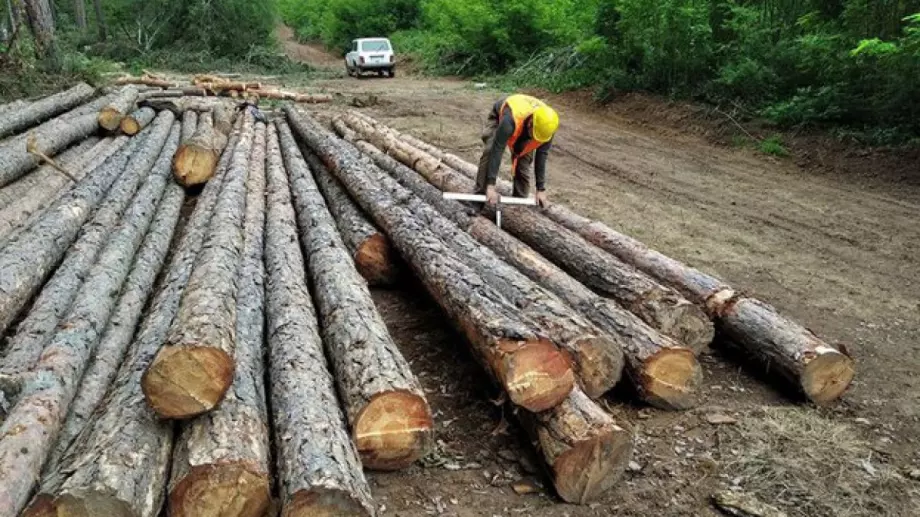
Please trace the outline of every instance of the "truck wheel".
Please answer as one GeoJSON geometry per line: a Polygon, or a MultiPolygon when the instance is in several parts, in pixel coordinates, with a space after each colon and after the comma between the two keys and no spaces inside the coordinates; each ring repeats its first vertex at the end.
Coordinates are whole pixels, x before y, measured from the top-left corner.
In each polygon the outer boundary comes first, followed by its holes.
{"type": "Polygon", "coordinates": [[[395,76],[395,68],[390,68],[388,71],[389,78],[394,78],[395,76]]]}

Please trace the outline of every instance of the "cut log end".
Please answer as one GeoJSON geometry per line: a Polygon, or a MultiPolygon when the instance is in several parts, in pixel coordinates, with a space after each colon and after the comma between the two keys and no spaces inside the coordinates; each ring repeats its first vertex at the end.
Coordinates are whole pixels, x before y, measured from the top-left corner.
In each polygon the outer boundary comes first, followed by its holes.
{"type": "Polygon", "coordinates": [[[662,333],[675,339],[698,355],[707,349],[713,341],[715,334],[715,329],[711,320],[701,308],[694,304],[688,302],[679,304],[658,304],[653,301],[649,301],[644,304],[646,308],[654,305],[655,319],[658,323],[657,327],[662,333]]]}
{"type": "Polygon", "coordinates": [[[266,474],[253,471],[248,465],[238,464],[207,465],[196,467],[170,492],[168,506],[170,515],[176,517],[220,517],[230,515],[241,517],[259,517],[265,515],[271,504],[270,480],[266,474]]]}
{"type": "Polygon", "coordinates": [[[98,117],[98,122],[100,126],[108,131],[114,131],[118,129],[125,115],[112,107],[107,107],[100,110],[98,117]]]}
{"type": "Polygon", "coordinates": [[[574,375],[569,357],[548,340],[540,339],[524,341],[520,340],[504,339],[496,347],[506,356],[504,376],[500,376],[504,381],[504,388],[514,404],[533,412],[545,411],[558,405],[567,397],[574,387],[574,375]]]}
{"type": "Polygon", "coordinates": [[[282,517],[365,517],[372,514],[347,491],[328,489],[317,489],[308,491],[301,491],[295,494],[290,503],[286,505],[282,513],[282,517]]]}
{"type": "Polygon", "coordinates": [[[38,496],[29,508],[23,513],[23,517],[92,517],[104,515],[108,517],[134,517],[134,512],[124,502],[113,497],[101,494],[93,491],[81,492],[68,493],[56,499],[43,495],[38,496]]]}
{"type": "Polygon", "coordinates": [[[806,396],[816,404],[823,405],[832,403],[841,397],[848,387],[855,375],[855,368],[853,360],[845,354],[833,349],[818,350],[815,356],[805,365],[801,380],[802,388],[806,396]]]}
{"type": "Polygon", "coordinates": [[[121,131],[125,134],[131,136],[135,135],[141,130],[140,125],[137,120],[136,120],[131,117],[125,117],[120,124],[121,131]]]}
{"type": "Polygon", "coordinates": [[[166,346],[159,353],[143,376],[142,387],[148,404],[160,417],[172,419],[187,419],[211,411],[220,403],[230,386],[233,378],[235,365],[233,359],[225,352],[214,347],[174,347],[166,346]]]}
{"type": "Polygon", "coordinates": [[[694,354],[689,349],[673,348],[663,349],[646,361],[642,376],[637,384],[643,392],[643,399],[657,407],[670,410],[683,410],[698,406],[699,388],[702,381],[702,370],[694,354]]]}
{"type": "Polygon", "coordinates": [[[577,349],[579,357],[578,366],[578,377],[581,382],[582,389],[591,399],[597,399],[614,387],[619,381],[622,375],[624,358],[621,349],[607,338],[603,337],[586,337],[576,340],[572,348],[577,349]]]}
{"type": "Polygon", "coordinates": [[[216,152],[212,149],[207,149],[192,145],[181,145],[174,158],[174,171],[176,179],[181,185],[188,187],[205,183],[213,176],[220,158],[220,153],[216,152]]]}
{"type": "Polygon", "coordinates": [[[353,432],[355,441],[364,467],[377,470],[398,470],[408,467],[417,460],[428,450],[432,437],[433,422],[429,408],[424,398],[412,393],[399,391],[378,394],[365,406],[356,418],[353,432]]]}
{"type": "Polygon", "coordinates": [[[582,441],[559,456],[553,464],[553,473],[554,485],[560,497],[568,503],[584,504],[596,499],[615,485],[622,475],[632,456],[633,447],[631,438],[628,432],[618,427],[612,427],[604,432],[582,441]]]}
{"type": "Polygon", "coordinates": [[[355,252],[354,259],[357,269],[370,286],[381,286],[392,285],[396,283],[397,272],[394,266],[395,257],[389,241],[383,234],[377,233],[366,239],[355,252]]]}

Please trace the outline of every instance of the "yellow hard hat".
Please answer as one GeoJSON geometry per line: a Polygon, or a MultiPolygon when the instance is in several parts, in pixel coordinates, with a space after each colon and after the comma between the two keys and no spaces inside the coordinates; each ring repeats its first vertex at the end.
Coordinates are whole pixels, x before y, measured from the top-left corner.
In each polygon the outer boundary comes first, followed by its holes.
{"type": "Polygon", "coordinates": [[[559,126],[559,116],[555,110],[548,106],[541,106],[534,111],[533,116],[533,136],[536,141],[543,143],[547,142],[552,139],[559,126]]]}

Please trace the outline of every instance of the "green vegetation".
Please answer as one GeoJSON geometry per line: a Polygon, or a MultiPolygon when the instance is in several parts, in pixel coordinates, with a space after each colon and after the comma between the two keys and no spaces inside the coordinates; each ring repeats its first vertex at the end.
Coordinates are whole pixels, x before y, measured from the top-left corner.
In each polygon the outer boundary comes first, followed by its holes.
{"type": "Polygon", "coordinates": [[[593,87],[601,100],[610,99],[617,91],[644,90],[741,108],[747,115],[764,117],[782,126],[823,125],[845,128],[848,135],[872,135],[873,140],[898,141],[920,133],[920,0],[468,0],[277,0],[283,18],[302,39],[319,40],[332,49],[343,50],[354,36],[389,35],[400,50],[412,54],[428,73],[504,78],[513,85],[544,88],[555,91],[593,87]]]}

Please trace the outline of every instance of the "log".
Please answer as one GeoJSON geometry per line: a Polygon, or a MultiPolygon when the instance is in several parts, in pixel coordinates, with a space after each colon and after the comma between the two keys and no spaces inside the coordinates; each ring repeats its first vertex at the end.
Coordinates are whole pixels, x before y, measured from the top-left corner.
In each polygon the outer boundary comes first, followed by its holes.
{"type": "Polygon", "coordinates": [[[543,411],[561,403],[572,389],[574,378],[568,357],[543,335],[543,331],[521,320],[517,308],[507,301],[501,292],[487,283],[454,252],[374,183],[371,163],[364,161],[356,150],[349,147],[288,105],[285,110],[291,124],[307,144],[315,151],[361,205],[389,235],[393,243],[421,280],[429,293],[471,343],[474,354],[496,381],[507,392],[513,404],[532,411],[543,411]]]}
{"type": "MultiPolygon", "coordinates": [[[[43,476],[41,489],[24,515],[28,517],[50,517],[60,515],[103,515],[115,517],[158,517],[163,504],[173,444],[173,424],[160,419],[146,404],[141,389],[142,376],[164,341],[180,304],[195,262],[207,233],[229,160],[229,153],[218,170],[218,180],[206,185],[187,224],[156,295],[122,366],[106,397],[84,426],[84,430],[68,448],[57,467],[43,476]]],[[[230,145],[235,147],[238,134],[235,130],[230,145]]]]}
{"type": "Polygon", "coordinates": [[[245,228],[244,258],[240,268],[236,329],[237,342],[236,351],[237,366],[232,386],[222,404],[214,411],[196,418],[183,428],[176,442],[168,500],[169,516],[203,517],[229,515],[260,517],[266,514],[271,501],[269,457],[268,419],[265,397],[263,360],[263,242],[265,199],[265,125],[259,122],[256,127],[248,181],[245,228]]]}
{"type": "Polygon", "coordinates": [[[183,142],[175,156],[174,163],[174,171],[176,179],[182,185],[187,187],[207,182],[213,175],[221,154],[226,146],[231,124],[230,119],[226,111],[222,109],[216,109],[212,112],[203,113],[199,119],[199,123],[195,134],[189,139],[183,142]]]}
{"type": "Polygon", "coordinates": [[[164,79],[149,77],[135,77],[128,76],[117,79],[115,82],[116,85],[134,85],[149,86],[161,88],[173,88],[181,86],[176,83],[164,79]]]}
{"type": "Polygon", "coordinates": [[[393,286],[399,276],[398,255],[393,249],[385,234],[377,228],[351,199],[338,181],[329,172],[321,162],[309,153],[305,157],[345,244],[350,252],[353,261],[358,270],[371,287],[393,286]]]}
{"type": "Polygon", "coordinates": [[[162,90],[146,92],[139,95],[139,102],[147,101],[153,99],[175,98],[188,96],[193,97],[205,97],[210,96],[208,91],[203,88],[197,87],[188,87],[184,88],[174,88],[162,90]]]}
{"type": "Polygon", "coordinates": [[[209,236],[206,240],[191,276],[175,321],[165,344],[143,377],[143,390],[149,406],[162,418],[187,419],[212,410],[224,397],[232,381],[234,372],[234,329],[236,314],[237,272],[241,257],[243,235],[242,231],[246,199],[246,183],[253,133],[253,118],[247,111],[238,144],[233,152],[225,182],[217,202],[209,236]]]}
{"type": "Polygon", "coordinates": [[[15,137],[0,143],[0,188],[19,178],[36,167],[41,163],[41,158],[28,150],[31,146],[36,152],[49,156],[53,156],[74,143],[84,139],[96,131],[98,127],[95,115],[84,115],[69,117],[65,115],[52,120],[38,127],[21,137],[15,137]]]}
{"type": "MultiPolygon", "coordinates": [[[[270,375],[270,394],[282,517],[331,516],[369,516],[375,513],[370,491],[362,471],[361,464],[335,393],[334,380],[328,369],[314,308],[307,285],[305,264],[299,244],[289,186],[279,154],[269,151],[267,164],[268,204],[265,237],[266,297],[266,317],[270,375]]],[[[269,147],[278,143],[269,138],[269,147]]]]}
{"type": "Polygon", "coordinates": [[[101,109],[98,115],[98,122],[99,126],[109,131],[114,131],[118,129],[123,118],[132,112],[138,93],[137,89],[131,86],[122,89],[111,102],[101,109]]]}
{"type": "MultiPolygon", "coordinates": [[[[170,113],[158,118],[147,134],[141,136],[137,152],[133,152],[125,167],[126,172],[116,181],[80,237],[68,251],[63,261],[44,287],[25,318],[19,325],[0,367],[0,377],[16,378],[31,367],[38,359],[45,345],[54,333],[55,327],[70,307],[88,271],[92,267],[117,223],[138,189],[155,163],[168,137],[174,120],[170,113]]],[[[23,257],[27,262],[33,257],[23,257]]]]}
{"type": "MultiPolygon", "coordinates": [[[[281,149],[290,179],[300,231],[327,352],[330,358],[353,438],[365,467],[380,470],[396,470],[408,467],[426,453],[432,442],[433,423],[430,409],[420,385],[389,333],[382,317],[376,307],[366,283],[350,260],[351,255],[340,236],[333,219],[287,124],[278,120],[277,125],[281,149]]],[[[272,141],[272,152],[279,151],[272,141]]]]}
{"type": "MultiPolygon", "coordinates": [[[[576,234],[547,219],[531,207],[507,207],[503,208],[503,225],[506,230],[564,269],[575,278],[600,294],[613,299],[645,321],[654,328],[686,345],[697,354],[711,343],[714,334],[713,325],[700,308],[686,300],[675,291],[659,284],[644,274],[589,243],[576,234]]],[[[473,192],[475,182],[424,153],[352,116],[346,116],[346,122],[364,138],[405,164],[411,166],[442,191],[453,192],[473,192]]]]}
{"type": "Polygon", "coordinates": [[[176,99],[151,99],[145,100],[140,103],[141,106],[150,107],[157,111],[169,110],[178,116],[187,111],[206,112],[211,112],[217,107],[229,108],[231,101],[220,98],[210,98],[206,99],[194,98],[178,98],[176,99]]]}
{"type": "Polygon", "coordinates": [[[120,224],[114,230],[97,263],[89,270],[70,310],[26,381],[22,396],[12,409],[0,429],[0,511],[1,515],[12,515],[21,511],[26,504],[42,466],[47,459],[83,375],[114,308],[116,300],[151,221],[168,180],[170,158],[178,145],[179,129],[177,124],[171,132],[165,145],[157,152],[159,156],[147,181],[138,191],[120,224]]]}
{"type": "Polygon", "coordinates": [[[516,415],[532,438],[547,466],[558,495],[566,502],[578,504],[588,504],[606,494],[622,476],[633,454],[633,441],[630,433],[616,424],[613,418],[583,393],[576,388],[563,403],[549,411],[536,414],[519,411],[516,415]]]}
{"type": "Polygon", "coordinates": [[[327,103],[333,101],[333,96],[329,94],[303,94],[291,92],[275,90],[257,89],[250,89],[243,93],[249,97],[253,97],[261,99],[286,100],[298,103],[327,103]]]}
{"type": "Polygon", "coordinates": [[[121,131],[126,135],[133,136],[152,122],[156,115],[156,111],[149,107],[140,107],[122,120],[120,126],[121,131]]]}
{"type": "Polygon", "coordinates": [[[88,100],[95,94],[95,90],[86,83],[78,83],[77,85],[65,91],[54,94],[29,104],[30,105],[5,113],[0,121],[0,139],[27,129],[74,107],[88,100]]]}
{"type": "MultiPolygon", "coordinates": [[[[349,140],[400,183],[510,264],[517,268],[533,281],[551,291],[610,336],[624,353],[626,359],[625,370],[639,397],[652,405],[665,409],[686,409],[697,404],[702,375],[701,367],[691,351],[652,329],[633,314],[624,310],[610,300],[600,297],[529,247],[481,217],[476,217],[478,210],[468,205],[444,199],[440,190],[426,181],[415,171],[403,165],[365,141],[357,140],[358,136],[340,118],[334,122],[335,129],[349,140]]],[[[586,390],[592,398],[598,395],[586,390]]]]}

